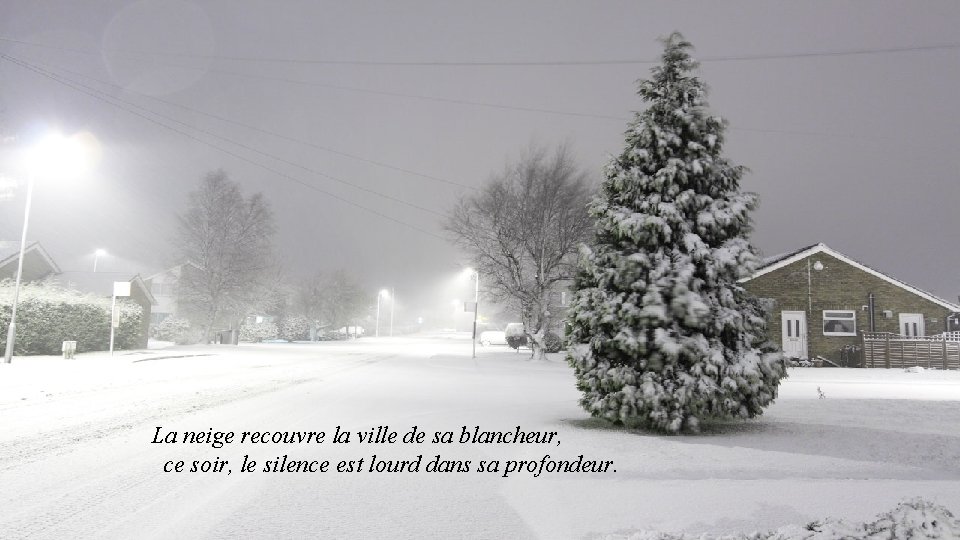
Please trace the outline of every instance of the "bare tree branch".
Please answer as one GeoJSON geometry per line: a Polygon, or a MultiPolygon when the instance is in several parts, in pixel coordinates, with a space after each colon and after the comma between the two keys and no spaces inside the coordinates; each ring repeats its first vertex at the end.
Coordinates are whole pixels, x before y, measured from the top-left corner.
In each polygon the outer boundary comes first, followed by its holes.
{"type": "Polygon", "coordinates": [[[452,210],[445,226],[457,245],[470,254],[476,267],[484,276],[485,292],[494,299],[511,305],[520,311],[537,356],[543,356],[543,336],[557,315],[555,294],[573,274],[575,260],[580,244],[589,238],[592,225],[586,207],[591,193],[586,174],[577,167],[565,146],[560,146],[551,154],[542,148],[534,148],[516,162],[508,165],[501,174],[494,175],[479,193],[465,197],[452,210]]]}

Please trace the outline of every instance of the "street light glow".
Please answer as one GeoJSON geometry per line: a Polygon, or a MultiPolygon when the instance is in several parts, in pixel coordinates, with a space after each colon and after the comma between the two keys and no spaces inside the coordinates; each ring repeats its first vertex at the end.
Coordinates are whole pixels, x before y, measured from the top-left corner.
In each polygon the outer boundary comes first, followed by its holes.
{"type": "Polygon", "coordinates": [[[41,178],[48,178],[52,177],[60,179],[75,177],[92,168],[99,155],[99,143],[93,135],[88,133],[81,133],[68,137],[56,132],[47,136],[29,148],[26,152],[26,164],[31,175],[41,178]]]}
{"type": "Polygon", "coordinates": [[[384,298],[385,299],[389,299],[390,295],[389,291],[388,290],[384,288],[385,289],[381,289],[379,293],[380,297],[384,298]]]}
{"type": "Polygon", "coordinates": [[[4,357],[4,363],[11,363],[16,339],[16,324],[18,303],[23,271],[23,265],[35,177],[55,177],[59,178],[76,175],[92,165],[99,153],[99,145],[92,134],[79,134],[68,138],[58,133],[53,133],[26,150],[25,160],[28,168],[28,176],[26,200],[18,262],[4,357]]]}
{"type": "Polygon", "coordinates": [[[94,253],[94,257],[93,272],[97,272],[98,262],[99,258],[107,255],[106,250],[102,249],[96,249],[94,253]]]}

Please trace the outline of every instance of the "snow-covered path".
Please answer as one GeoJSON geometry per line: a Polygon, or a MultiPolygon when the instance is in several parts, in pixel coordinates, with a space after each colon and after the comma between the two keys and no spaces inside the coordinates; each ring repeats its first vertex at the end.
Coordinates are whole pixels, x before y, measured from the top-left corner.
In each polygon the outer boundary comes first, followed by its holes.
{"type": "Polygon", "coordinates": [[[0,527],[4,537],[271,538],[576,538],[602,533],[652,529],[712,533],[764,530],[829,516],[865,521],[909,496],[921,496],[960,512],[960,373],[811,369],[793,370],[781,390],[781,399],[758,421],[708,425],[703,435],[670,437],[620,430],[586,417],[579,407],[571,373],[560,357],[539,364],[501,348],[479,349],[477,361],[470,358],[468,341],[398,338],[341,343],[263,345],[176,351],[209,355],[134,362],[132,357],[68,361],[24,359],[0,368],[0,527]],[[171,431],[326,431],[323,444],[150,444],[158,426],[171,431]],[[478,460],[539,460],[547,453],[554,458],[612,460],[614,473],[511,473],[476,473],[478,460]],[[428,444],[433,431],[453,431],[458,437],[464,426],[492,431],[557,431],[560,444],[428,444]],[[338,461],[365,458],[364,472],[239,472],[245,455],[262,463],[279,458],[338,461]],[[349,444],[332,444],[335,426],[354,432],[383,425],[401,435],[415,426],[428,434],[425,444],[360,444],[355,435],[349,444]],[[222,473],[163,473],[165,461],[229,460],[222,473]],[[380,460],[423,460],[419,473],[366,473],[373,454],[380,460]],[[438,454],[443,460],[472,461],[470,473],[428,473],[423,469],[438,454]]]}

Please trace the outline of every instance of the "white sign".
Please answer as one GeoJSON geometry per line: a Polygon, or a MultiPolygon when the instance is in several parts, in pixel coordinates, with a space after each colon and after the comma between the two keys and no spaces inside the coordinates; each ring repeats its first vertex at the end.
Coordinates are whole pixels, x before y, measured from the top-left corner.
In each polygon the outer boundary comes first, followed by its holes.
{"type": "Polygon", "coordinates": [[[113,295],[119,297],[123,297],[130,296],[131,292],[131,282],[114,282],[113,287],[113,295]]]}

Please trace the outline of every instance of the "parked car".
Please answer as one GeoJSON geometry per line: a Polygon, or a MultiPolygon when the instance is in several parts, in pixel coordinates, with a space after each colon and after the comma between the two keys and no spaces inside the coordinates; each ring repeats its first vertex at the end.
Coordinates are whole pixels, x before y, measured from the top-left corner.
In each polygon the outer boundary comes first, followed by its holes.
{"type": "Polygon", "coordinates": [[[482,346],[501,345],[506,345],[506,339],[505,332],[500,330],[489,330],[481,333],[479,337],[479,342],[482,346]]]}

